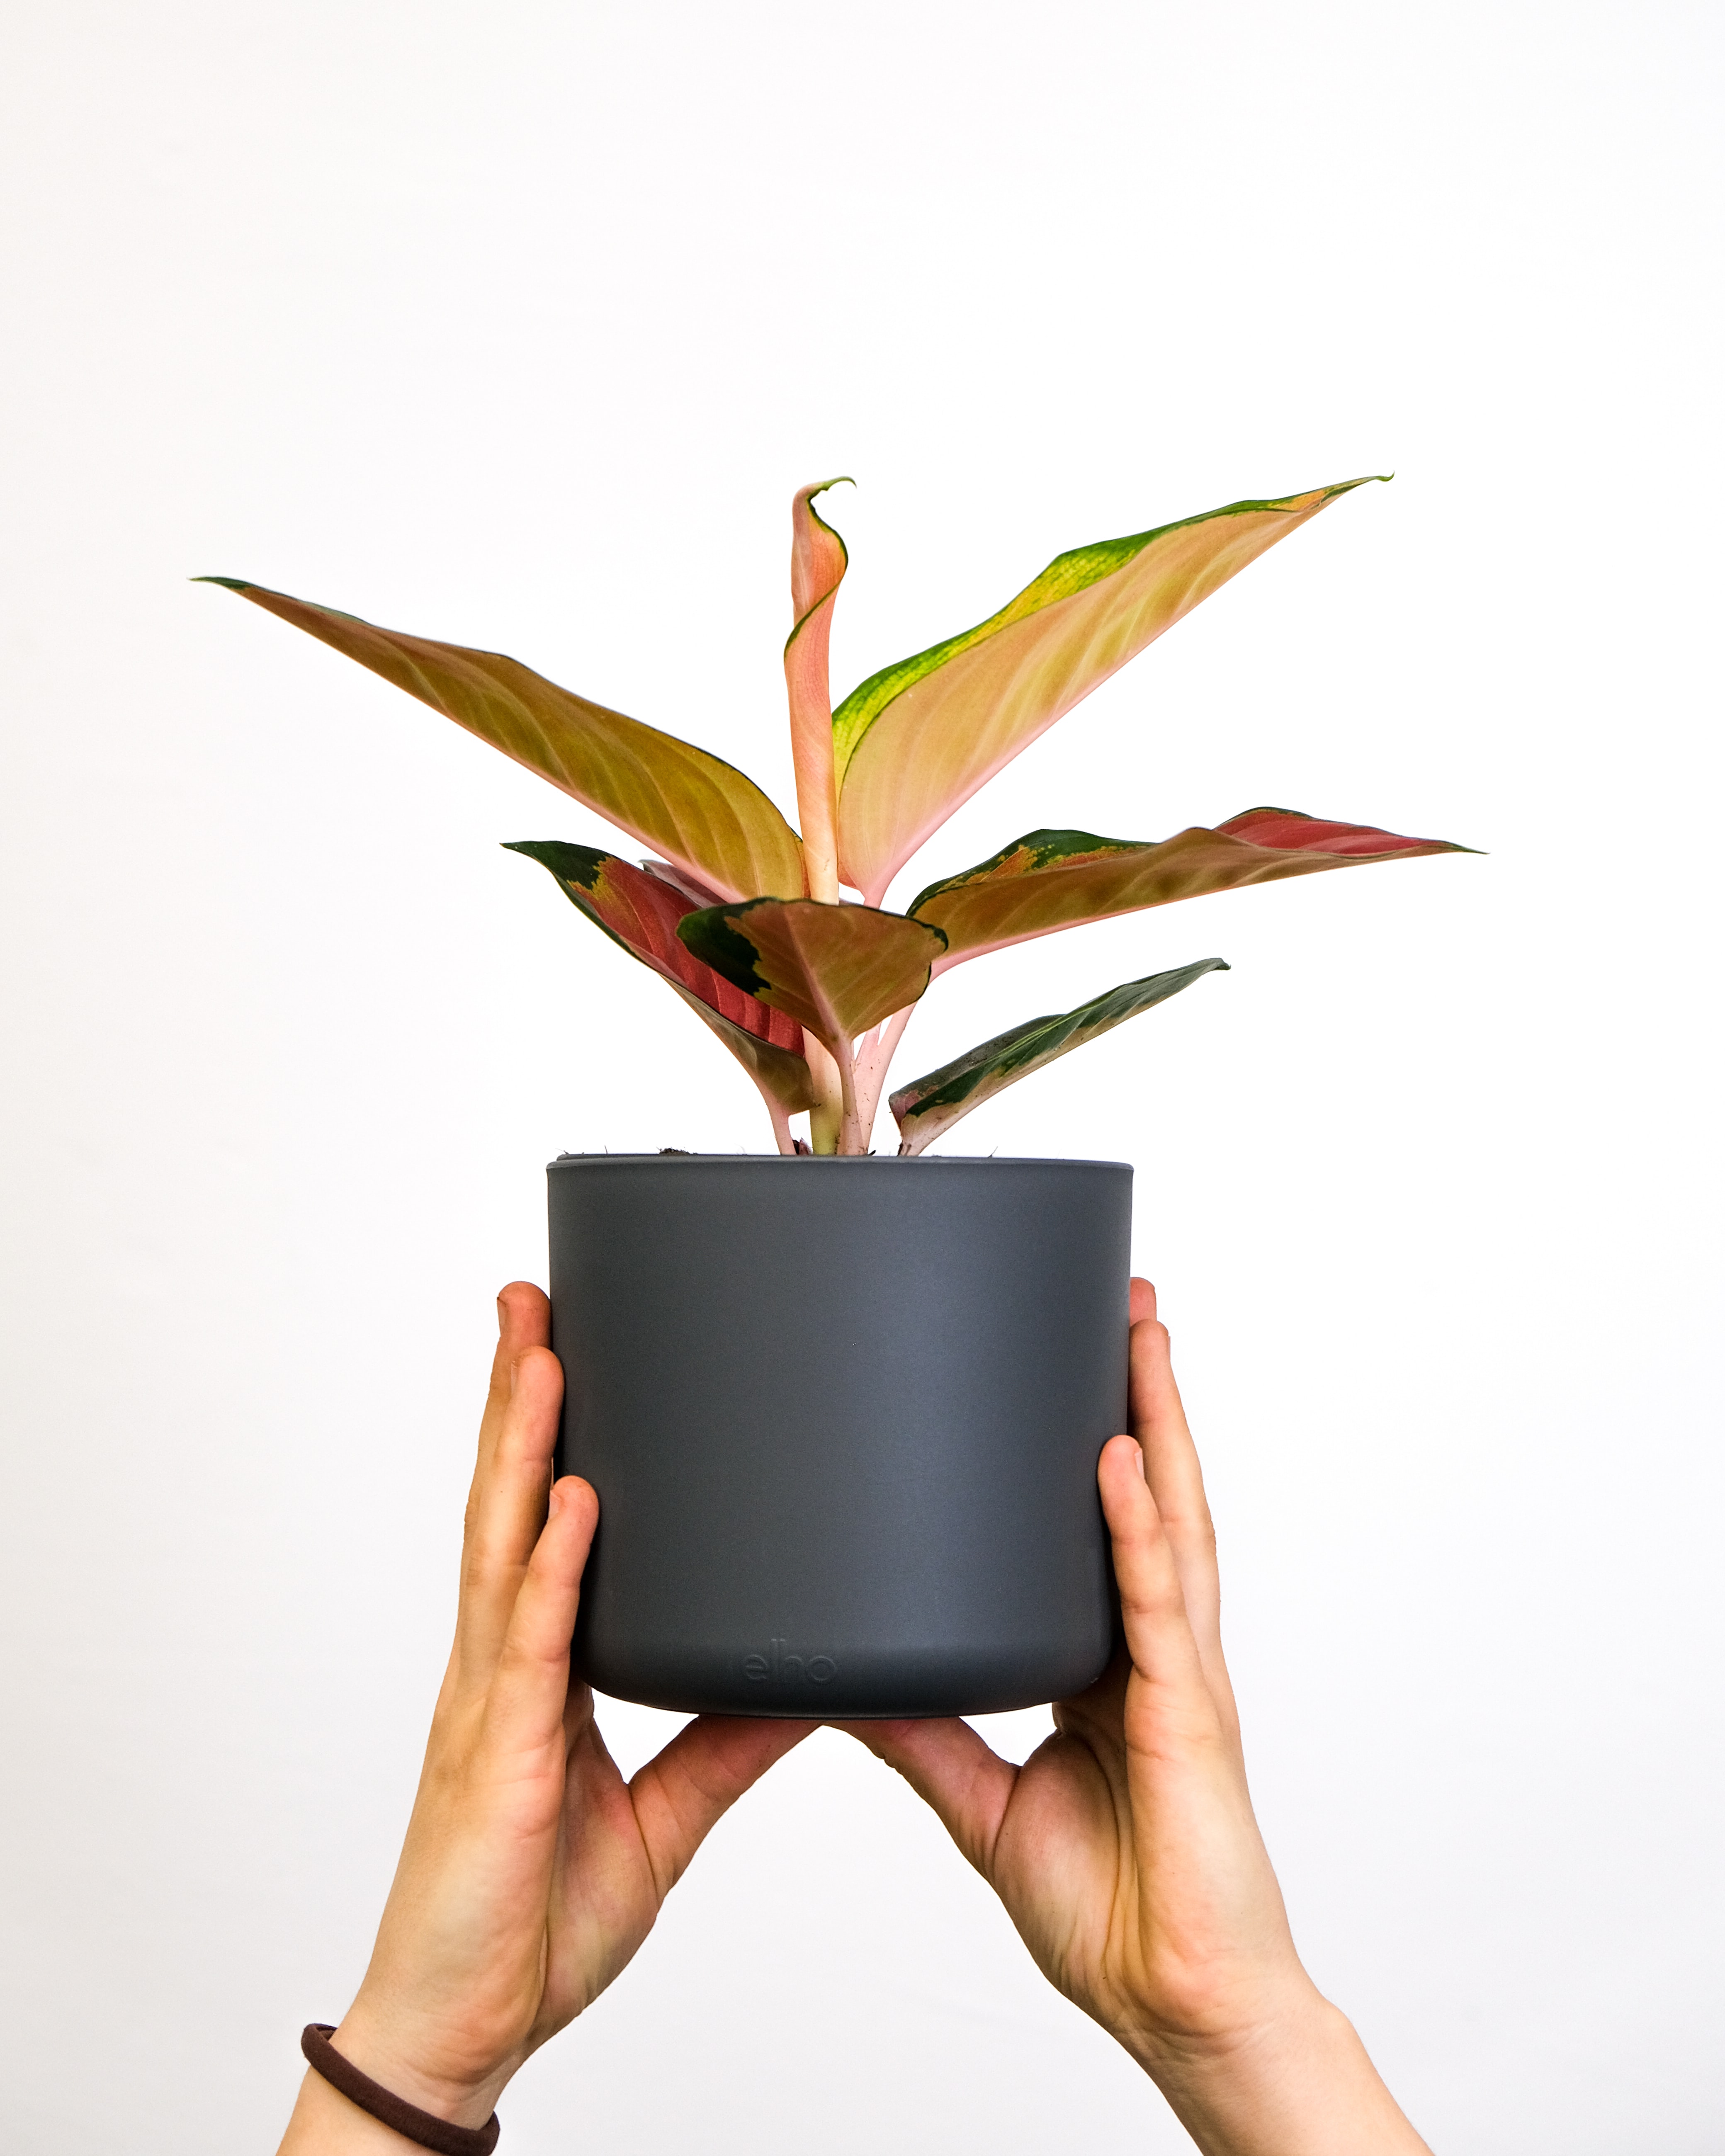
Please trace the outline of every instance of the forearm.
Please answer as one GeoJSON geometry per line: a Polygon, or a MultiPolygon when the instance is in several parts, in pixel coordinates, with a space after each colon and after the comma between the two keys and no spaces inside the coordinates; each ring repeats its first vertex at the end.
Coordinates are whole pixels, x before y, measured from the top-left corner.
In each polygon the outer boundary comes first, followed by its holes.
{"type": "Polygon", "coordinates": [[[1351,2022],[1314,1989],[1284,2014],[1219,2046],[1123,2041],[1158,2085],[1204,2156],[1430,2156],[1430,2152],[1384,2086],[1351,2022]]]}
{"type": "Polygon", "coordinates": [[[295,2106],[277,2156],[408,2156],[416,2145],[356,2107],[316,2074],[308,2070],[301,2084],[295,2106]]]}

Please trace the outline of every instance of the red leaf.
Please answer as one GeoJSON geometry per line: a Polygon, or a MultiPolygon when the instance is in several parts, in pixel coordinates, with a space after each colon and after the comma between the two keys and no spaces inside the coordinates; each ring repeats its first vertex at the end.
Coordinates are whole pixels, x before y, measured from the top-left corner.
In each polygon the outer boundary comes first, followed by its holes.
{"type": "Polygon", "coordinates": [[[563,842],[517,842],[511,847],[546,866],[579,909],[635,957],[747,1034],[789,1055],[802,1056],[802,1029],[794,1019],[769,1007],[696,958],[676,935],[677,922],[697,908],[693,901],[668,881],[608,854],[563,842]]]}

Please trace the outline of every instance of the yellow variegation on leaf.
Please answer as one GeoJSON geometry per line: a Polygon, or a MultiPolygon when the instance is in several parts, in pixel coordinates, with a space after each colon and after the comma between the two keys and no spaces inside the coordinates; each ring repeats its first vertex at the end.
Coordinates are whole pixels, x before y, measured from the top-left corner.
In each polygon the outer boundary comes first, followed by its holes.
{"type": "Polygon", "coordinates": [[[841,703],[833,720],[839,780],[841,875],[876,906],[898,870],[963,803],[1065,713],[1242,568],[1364,480],[1355,480],[1276,500],[1241,501],[1194,518],[1062,553],[1004,608],[981,624],[868,678],[841,703]]]}

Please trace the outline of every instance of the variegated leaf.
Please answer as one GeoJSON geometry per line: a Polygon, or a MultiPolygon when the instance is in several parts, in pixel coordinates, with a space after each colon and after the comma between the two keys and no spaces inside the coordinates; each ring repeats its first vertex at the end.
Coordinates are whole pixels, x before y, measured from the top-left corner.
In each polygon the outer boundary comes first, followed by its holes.
{"type": "Polygon", "coordinates": [[[1076,830],[1042,829],[1027,834],[986,862],[928,886],[908,909],[911,916],[942,928],[949,942],[935,972],[982,953],[1066,927],[1238,886],[1378,860],[1403,860],[1467,849],[1449,842],[1404,837],[1372,827],[1319,819],[1289,810],[1257,807],[1212,829],[1194,826],[1163,842],[1123,841],[1076,830]]]}
{"type": "Polygon", "coordinates": [[[561,841],[516,842],[510,848],[545,865],[574,905],[623,948],[667,980],[747,1069],[764,1093],[787,1115],[810,1106],[814,1093],[799,1024],[755,998],[698,960],[677,935],[678,922],[694,909],[690,901],[668,881],[605,853],[561,841]]]}
{"type": "Polygon", "coordinates": [[[561,688],[509,657],[383,629],[349,615],[239,580],[213,577],[200,580],[221,584],[344,653],[466,728],[729,897],[801,895],[804,878],[798,838],[769,798],[746,775],[704,750],[561,688]]]}
{"type": "Polygon", "coordinates": [[[691,913],[679,923],[678,933],[696,957],[762,1002],[799,1021],[848,1067],[853,1039],[922,996],[945,940],[941,932],[900,916],[852,905],[765,899],[691,913]]]}
{"type": "Polygon", "coordinates": [[[1224,961],[1214,957],[1125,983],[1066,1014],[1038,1018],[997,1036],[891,1095],[890,1104],[901,1132],[901,1153],[916,1155],[967,1114],[1025,1075],[1185,988],[1206,973],[1229,969],[1224,961]]]}
{"type": "Polygon", "coordinates": [[[1361,480],[1276,500],[1240,502],[1194,519],[1063,553],[1001,611],[974,628],[878,673],[855,689],[834,715],[839,783],[841,875],[876,906],[898,869],[970,795],[1072,706],[1242,568],[1361,480]]]}

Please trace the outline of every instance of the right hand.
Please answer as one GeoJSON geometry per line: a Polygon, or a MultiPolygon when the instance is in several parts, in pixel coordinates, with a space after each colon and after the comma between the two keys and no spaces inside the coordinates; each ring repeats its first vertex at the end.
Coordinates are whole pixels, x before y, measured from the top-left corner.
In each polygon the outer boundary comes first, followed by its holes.
{"type": "MultiPolygon", "coordinates": [[[[629,1961],[706,1835],[732,1804],[814,1726],[811,1722],[698,1717],[626,1784],[598,1734],[588,1686],[571,1681],[571,1644],[583,1572],[598,1515],[595,1492],[577,1476],[552,1481],[563,1373],[548,1346],[549,1305],[539,1289],[516,1282],[499,1296],[500,1332],[467,1515],[454,1645],[432,1725],[419,1789],[370,1964],[356,1999],[331,2040],[365,2075],[421,2109],[460,2125],[480,2126],[520,2063],[593,1999],[629,1961]]],[[[308,2073],[281,2156],[381,2156],[408,2145],[308,2073]]]]}
{"type": "Polygon", "coordinates": [[[1322,1998],[1300,1963],[1248,1792],[1237,1712],[1221,1648],[1215,1534],[1150,1284],[1132,1281],[1131,1353],[1132,1437],[1117,1436],[1102,1450],[1097,1474],[1122,1599],[1126,1645],[1113,1667],[1088,1691],[1055,1708],[1055,1732],[1021,1768],[1000,1760],[967,1723],[956,1720],[851,1724],[851,1732],[903,1775],[939,1815],[964,1855],[995,1890],[1044,1974],[1123,2044],[1150,2073],[1207,2156],[1411,2156],[1427,2148],[1388,2093],[1347,2019],[1322,1998]]]}

